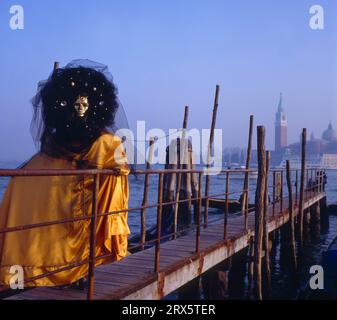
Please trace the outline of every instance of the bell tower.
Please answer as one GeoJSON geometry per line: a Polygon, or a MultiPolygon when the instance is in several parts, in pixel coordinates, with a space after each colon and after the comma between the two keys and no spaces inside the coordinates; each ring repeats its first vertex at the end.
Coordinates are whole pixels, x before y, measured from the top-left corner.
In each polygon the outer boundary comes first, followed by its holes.
{"type": "Polygon", "coordinates": [[[276,113],[275,124],[275,150],[278,154],[283,148],[287,147],[287,118],[283,108],[283,97],[281,92],[278,107],[278,109],[276,113]]]}

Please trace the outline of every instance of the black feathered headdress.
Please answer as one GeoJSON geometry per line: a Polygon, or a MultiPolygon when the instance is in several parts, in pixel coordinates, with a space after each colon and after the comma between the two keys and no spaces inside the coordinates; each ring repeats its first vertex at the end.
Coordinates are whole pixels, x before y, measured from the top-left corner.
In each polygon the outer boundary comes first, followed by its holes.
{"type": "Polygon", "coordinates": [[[48,80],[41,81],[38,86],[38,91],[36,95],[32,100],[34,110],[34,114],[31,126],[31,131],[35,142],[43,151],[45,147],[51,140],[56,141],[64,147],[76,145],[76,148],[87,147],[93,141],[104,131],[114,132],[117,128],[127,128],[128,126],[124,112],[117,98],[117,89],[114,84],[111,75],[105,65],[85,60],[74,60],[65,67],[56,69],[52,73],[48,80]],[[120,114],[118,118],[119,123],[116,125],[115,120],[117,111],[120,114]],[[85,105],[79,105],[81,100],[85,101],[85,105]],[[80,106],[83,108],[79,111],[80,106]]]}

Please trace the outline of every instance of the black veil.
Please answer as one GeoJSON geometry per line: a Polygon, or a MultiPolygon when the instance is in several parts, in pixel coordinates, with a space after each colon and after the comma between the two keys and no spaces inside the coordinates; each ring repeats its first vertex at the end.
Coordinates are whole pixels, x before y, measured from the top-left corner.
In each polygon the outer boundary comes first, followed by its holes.
{"type": "Polygon", "coordinates": [[[55,68],[48,79],[39,82],[36,95],[31,100],[33,108],[33,117],[30,129],[35,145],[39,150],[47,153],[52,151],[48,147],[56,135],[58,140],[63,146],[67,146],[70,138],[81,142],[80,146],[76,145],[79,150],[68,150],[71,152],[83,150],[89,146],[100,135],[102,131],[107,131],[114,134],[129,128],[129,126],[124,109],[117,96],[118,90],[113,81],[113,78],[106,65],[85,59],[78,59],[72,61],[62,68],[55,68]],[[88,97],[91,106],[85,116],[81,117],[77,117],[73,108],[69,107],[73,105],[76,97],[80,95],[84,95],[88,97]]]}

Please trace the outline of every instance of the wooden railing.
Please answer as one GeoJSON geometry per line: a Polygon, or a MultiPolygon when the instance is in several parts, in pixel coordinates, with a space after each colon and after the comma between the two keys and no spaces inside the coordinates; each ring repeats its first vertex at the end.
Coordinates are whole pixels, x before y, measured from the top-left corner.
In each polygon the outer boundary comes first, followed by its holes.
{"type": "MultiPolygon", "coordinates": [[[[24,279],[25,284],[64,271],[87,264],[88,268],[88,284],[87,299],[93,299],[94,291],[94,284],[95,262],[113,255],[111,254],[95,256],[96,238],[96,227],[98,218],[124,212],[142,212],[148,208],[157,208],[157,215],[156,222],[157,228],[156,239],[146,241],[145,237],[141,237],[140,243],[128,248],[142,250],[145,245],[155,245],[155,251],[154,272],[160,272],[160,247],[162,241],[175,238],[183,232],[195,230],[195,252],[200,253],[200,236],[203,228],[207,228],[209,221],[209,205],[205,206],[204,213],[202,209],[202,201],[222,197],[225,203],[223,215],[217,219],[213,219],[210,223],[216,223],[223,220],[223,239],[227,242],[227,232],[230,198],[233,195],[245,196],[248,205],[249,201],[249,193],[256,189],[249,189],[249,183],[244,183],[244,188],[238,191],[230,191],[230,179],[233,174],[242,176],[244,182],[244,176],[256,173],[256,170],[223,170],[219,173],[225,177],[224,191],[216,194],[205,193],[202,187],[205,176],[204,170],[187,170],[183,169],[169,170],[135,170],[133,174],[149,176],[155,174],[158,178],[158,198],[155,203],[111,212],[99,213],[97,199],[99,183],[101,176],[118,175],[118,171],[105,169],[101,170],[29,170],[22,169],[13,170],[0,169],[0,177],[28,177],[51,176],[91,176],[94,180],[92,194],[92,210],[91,215],[57,220],[4,228],[0,229],[0,234],[8,233],[60,224],[90,220],[90,249],[88,258],[82,261],[70,264],[65,267],[33,277],[24,279]],[[165,202],[163,200],[163,179],[165,174],[198,174],[199,191],[197,197],[165,202]],[[197,218],[192,225],[179,229],[175,226],[173,233],[161,235],[163,207],[170,205],[178,205],[188,201],[197,206],[197,218]]],[[[273,194],[267,206],[272,206],[274,215],[276,208],[275,204],[280,202],[279,211],[283,211],[283,200],[286,196],[284,185],[284,169],[269,170],[269,175],[273,178],[268,180],[267,195],[273,194]]],[[[304,198],[324,191],[324,171],[318,168],[305,169],[304,178],[304,198]]],[[[291,170],[290,175],[295,180],[295,204],[298,205],[299,193],[299,170],[291,170]]],[[[240,212],[245,216],[243,228],[246,232],[248,224],[248,214],[256,209],[247,205],[240,212]]],[[[140,233],[146,230],[145,220],[140,218],[140,233]]]]}

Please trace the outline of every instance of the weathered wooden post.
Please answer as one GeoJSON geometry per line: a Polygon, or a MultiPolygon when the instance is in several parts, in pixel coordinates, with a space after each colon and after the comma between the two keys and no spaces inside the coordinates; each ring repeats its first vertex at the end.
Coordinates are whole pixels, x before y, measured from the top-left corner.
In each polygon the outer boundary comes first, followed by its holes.
{"type": "MultiPolygon", "coordinates": [[[[146,239],[146,207],[148,204],[149,184],[150,175],[146,173],[145,175],[144,188],[142,204],[141,213],[141,248],[139,249],[143,250],[146,239]]],[[[154,152],[154,138],[151,137],[150,140],[149,144],[149,148],[148,159],[146,165],[146,169],[149,170],[151,169],[151,165],[153,160],[154,152]]]]}
{"type": "Polygon", "coordinates": [[[275,180],[276,173],[277,172],[273,171],[273,179],[272,196],[272,213],[274,217],[275,213],[275,209],[276,195],[275,196],[276,188],[276,178],[275,180]]]}
{"type": "MultiPolygon", "coordinates": [[[[327,199],[326,194],[319,202],[320,207],[320,211],[321,225],[322,233],[327,232],[329,229],[329,212],[327,206],[327,199]]],[[[325,170],[320,170],[322,173],[322,182],[323,186],[322,191],[325,192],[325,185],[327,181],[327,177],[326,172],[325,170]]]]}
{"type": "MultiPolygon", "coordinates": [[[[178,137],[177,139],[173,140],[166,149],[166,162],[165,169],[172,170],[177,170],[179,163],[179,151],[178,147],[180,142],[178,137]]],[[[175,197],[176,189],[176,179],[177,173],[164,174],[164,202],[170,202],[174,201],[175,197]]],[[[171,207],[165,205],[164,212],[169,212],[171,211],[171,207]]],[[[174,220],[172,217],[172,221],[174,220]]],[[[165,213],[163,214],[169,214],[165,213]]]]}
{"type": "Polygon", "coordinates": [[[295,236],[295,229],[294,212],[293,197],[292,188],[291,175],[290,162],[288,159],[286,162],[286,173],[288,190],[289,208],[289,230],[290,240],[291,258],[291,262],[293,269],[294,273],[297,269],[296,249],[295,236]]]}
{"type": "Polygon", "coordinates": [[[276,229],[271,233],[269,238],[271,239],[272,243],[271,249],[270,252],[270,259],[271,265],[275,265],[277,253],[278,253],[279,239],[279,229],[276,229]]]}
{"type": "Polygon", "coordinates": [[[326,197],[325,197],[320,200],[320,216],[321,220],[320,222],[321,228],[321,232],[323,233],[327,233],[329,230],[329,212],[328,210],[326,201],[326,197]]]}
{"type": "Polygon", "coordinates": [[[163,207],[163,232],[166,234],[173,234],[172,238],[175,239],[181,230],[191,224],[191,208],[193,203],[194,211],[194,221],[197,222],[198,209],[199,205],[197,200],[191,200],[198,197],[199,188],[196,173],[188,172],[190,170],[194,170],[195,168],[193,156],[192,143],[187,138],[187,131],[186,133],[188,118],[188,107],[186,105],[184,115],[183,128],[182,137],[178,137],[170,142],[170,144],[166,149],[166,162],[165,169],[175,170],[176,169],[182,169],[187,170],[187,172],[169,173],[164,173],[164,202],[170,203],[163,207]]]}
{"type": "Polygon", "coordinates": [[[280,211],[282,214],[283,210],[283,194],[284,194],[283,190],[284,180],[283,171],[281,171],[280,174],[280,180],[281,178],[280,187],[280,211]]]}
{"type": "Polygon", "coordinates": [[[301,141],[301,166],[300,187],[300,191],[299,212],[300,217],[299,222],[299,231],[300,235],[299,236],[300,244],[302,247],[303,243],[303,234],[304,214],[304,200],[305,182],[306,162],[306,140],[307,132],[306,128],[303,128],[302,132],[301,141]]]}
{"type": "Polygon", "coordinates": [[[224,225],[224,240],[227,240],[227,225],[228,221],[229,207],[229,194],[230,182],[229,184],[230,178],[228,170],[226,173],[226,189],[225,202],[226,200],[225,208],[224,225]]]}
{"type": "MultiPolygon", "coordinates": [[[[180,145],[176,147],[181,151],[178,154],[178,169],[181,169],[188,158],[188,151],[185,155],[186,151],[186,147],[188,149],[188,142],[186,145],[186,132],[188,120],[189,107],[185,106],[183,125],[183,128],[182,137],[180,141],[180,145]]],[[[178,222],[178,214],[181,186],[182,174],[178,172],[177,177],[177,185],[175,201],[176,201],[174,208],[174,228],[173,232],[174,234],[174,238],[176,237],[178,222]]]]}
{"type": "MultiPolygon", "coordinates": [[[[208,148],[207,161],[207,168],[211,167],[210,166],[210,160],[213,147],[214,137],[214,133],[216,121],[218,106],[219,95],[220,87],[219,85],[216,85],[215,97],[214,102],[213,112],[211,126],[209,142],[208,148]]],[[[208,223],[208,215],[209,203],[209,199],[208,197],[209,193],[210,175],[208,174],[206,175],[205,190],[205,202],[204,223],[204,227],[207,227],[208,223]]]]}
{"type": "Polygon", "coordinates": [[[265,200],[264,202],[266,183],[266,165],[265,142],[265,130],[264,126],[257,126],[257,145],[258,167],[258,177],[256,190],[255,197],[255,224],[254,247],[254,296],[256,300],[262,300],[262,293],[261,260],[262,254],[263,232],[263,224],[264,208],[265,200]]]}
{"type": "Polygon", "coordinates": [[[163,173],[159,173],[158,188],[158,196],[157,217],[157,236],[155,248],[155,261],[154,272],[158,273],[160,269],[160,248],[161,238],[162,218],[163,198],[163,173]]]}
{"type": "Polygon", "coordinates": [[[320,231],[321,221],[321,214],[320,203],[318,202],[311,206],[310,210],[311,218],[310,217],[311,232],[312,240],[316,241],[320,239],[320,235],[321,229],[320,231]]]}
{"type": "MultiPolygon", "coordinates": [[[[309,181],[308,179],[309,175],[309,171],[310,170],[306,169],[305,174],[305,190],[304,199],[307,199],[308,197],[308,191],[309,181]]],[[[304,215],[304,219],[306,218],[304,215]]]]}
{"type": "Polygon", "coordinates": [[[58,69],[59,69],[59,62],[57,61],[54,62],[54,68],[53,66],[54,71],[58,69]]]}
{"type": "MultiPolygon", "coordinates": [[[[280,179],[281,175],[279,170],[275,172],[276,179],[275,188],[276,191],[275,202],[280,202],[281,192],[281,177],[280,179]]],[[[280,206],[279,208],[279,214],[280,212],[280,206]]]]}
{"type": "MultiPolygon", "coordinates": [[[[192,199],[191,201],[192,195],[192,177],[191,173],[187,173],[184,175],[185,177],[183,180],[183,185],[185,188],[185,192],[186,192],[185,196],[188,201],[187,204],[187,205],[189,213],[192,205],[192,199]]],[[[190,160],[190,151],[192,151],[192,145],[188,142],[190,141],[186,141],[187,145],[186,148],[188,149],[184,152],[188,153],[186,155],[186,162],[187,163],[183,164],[183,169],[187,170],[191,170],[192,168],[190,160]]]]}
{"type": "MultiPolygon", "coordinates": [[[[248,190],[249,172],[247,171],[246,170],[244,178],[243,193],[242,197],[241,210],[244,214],[244,229],[246,233],[248,229],[248,211],[249,207],[248,190]]],[[[253,126],[254,122],[254,116],[250,115],[249,131],[248,138],[248,143],[246,157],[246,164],[245,169],[247,170],[251,169],[250,168],[251,150],[252,144],[253,126]]]]}
{"type": "Polygon", "coordinates": [[[295,198],[296,196],[295,200],[296,198],[295,202],[297,206],[298,202],[298,171],[296,168],[296,172],[295,175],[296,173],[295,182],[295,198]]]}
{"type": "Polygon", "coordinates": [[[253,289],[253,285],[254,269],[254,240],[252,237],[249,242],[248,262],[248,288],[247,290],[248,294],[248,298],[251,298],[253,289]]]}
{"type": "Polygon", "coordinates": [[[199,185],[198,202],[199,206],[198,207],[198,218],[196,234],[196,253],[199,254],[200,252],[200,230],[202,221],[201,219],[202,201],[202,181],[203,177],[202,173],[199,173],[199,185]]]}
{"type": "Polygon", "coordinates": [[[266,172],[265,183],[266,187],[265,188],[264,201],[263,224],[263,240],[265,253],[264,260],[265,264],[266,280],[266,295],[269,300],[272,296],[271,281],[270,257],[270,249],[269,251],[270,246],[268,228],[268,210],[269,206],[268,181],[269,168],[270,158],[270,151],[266,151],[266,172]]]}
{"type": "MultiPolygon", "coordinates": [[[[192,198],[194,198],[194,199],[198,197],[200,185],[199,187],[198,182],[197,174],[195,173],[191,173],[191,190],[192,198]]],[[[195,200],[193,202],[193,208],[194,214],[193,220],[196,224],[198,219],[199,205],[199,201],[195,200]]],[[[189,148],[189,158],[190,166],[191,170],[196,170],[195,164],[194,161],[193,156],[192,143],[191,146],[189,148]]]]}
{"type": "Polygon", "coordinates": [[[313,177],[314,175],[313,180],[313,186],[312,184],[313,188],[313,192],[315,196],[317,191],[316,189],[317,185],[317,169],[315,169],[317,168],[313,169],[313,177]]]}
{"type": "Polygon", "coordinates": [[[310,172],[310,181],[311,179],[310,188],[310,197],[314,196],[313,195],[314,187],[313,170],[311,167],[310,172]]]}

